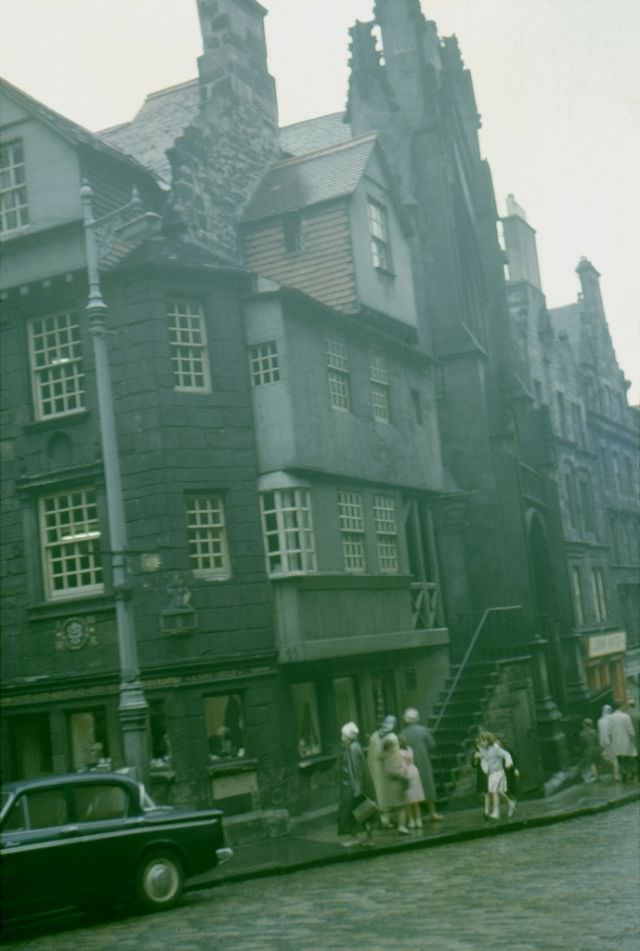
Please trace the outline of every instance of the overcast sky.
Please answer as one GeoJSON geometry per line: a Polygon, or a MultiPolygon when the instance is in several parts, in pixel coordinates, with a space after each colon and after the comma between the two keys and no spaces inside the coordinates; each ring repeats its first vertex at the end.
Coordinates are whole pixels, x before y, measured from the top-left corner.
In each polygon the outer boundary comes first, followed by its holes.
{"type": "MultiPolygon", "coordinates": [[[[637,260],[640,213],[640,57],[637,46],[640,33],[640,0],[422,0],[423,13],[437,22],[441,35],[457,34],[466,64],[472,70],[479,109],[483,118],[482,147],[491,164],[501,211],[506,194],[512,191],[538,233],[542,275],[549,307],[573,302],[579,289],[574,267],[585,254],[601,272],[604,298],[618,359],[633,385],[631,400],[640,403],[640,265],[637,260]]],[[[195,77],[197,56],[202,51],[195,0],[21,0],[11,4],[11,28],[0,32],[0,73],[25,91],[94,131],[131,118],[148,92],[195,77]]],[[[349,26],[357,19],[370,20],[374,0],[262,0],[270,12],[267,21],[271,71],[277,79],[282,124],[342,109],[346,98],[349,26]]]]}

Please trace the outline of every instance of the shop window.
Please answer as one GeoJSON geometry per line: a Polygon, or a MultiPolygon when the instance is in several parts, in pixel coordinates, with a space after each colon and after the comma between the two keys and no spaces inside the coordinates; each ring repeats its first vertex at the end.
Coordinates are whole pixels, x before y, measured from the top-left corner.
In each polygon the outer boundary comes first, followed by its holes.
{"type": "Polygon", "coordinates": [[[320,754],[322,749],[318,710],[316,686],[310,682],[292,684],[291,689],[296,729],[298,755],[302,758],[320,754]]]}
{"type": "Polygon", "coordinates": [[[333,685],[335,701],[336,716],[337,722],[339,727],[345,723],[352,721],[359,725],[360,720],[359,716],[355,685],[353,678],[349,677],[342,677],[333,679],[333,685]]]}
{"type": "Polygon", "coordinates": [[[108,766],[110,757],[106,725],[105,709],[98,708],[90,710],[74,711],[68,715],[72,764],[74,769],[79,771],[86,770],[100,766],[108,766]]]}
{"type": "Polygon", "coordinates": [[[166,711],[166,704],[162,701],[151,701],[149,705],[149,714],[152,764],[160,766],[171,762],[171,748],[166,711]]]}
{"type": "Polygon", "coordinates": [[[240,694],[221,695],[205,697],[205,721],[208,746],[210,760],[215,761],[245,756],[245,724],[243,702],[240,694]]]}
{"type": "Polygon", "coordinates": [[[32,778],[53,772],[51,737],[48,713],[25,716],[7,717],[7,723],[11,756],[11,777],[6,777],[14,780],[32,778]]]}

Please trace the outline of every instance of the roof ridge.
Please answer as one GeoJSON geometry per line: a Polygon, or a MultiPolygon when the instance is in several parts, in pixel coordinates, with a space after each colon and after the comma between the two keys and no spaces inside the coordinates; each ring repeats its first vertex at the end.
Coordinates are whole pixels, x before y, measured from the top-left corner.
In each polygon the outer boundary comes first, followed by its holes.
{"type": "Polygon", "coordinates": [[[280,127],[279,131],[285,131],[295,127],[324,119],[333,118],[337,116],[345,116],[345,110],[337,110],[337,111],[330,113],[312,117],[284,125],[280,127]]]}
{"type": "Polygon", "coordinates": [[[334,153],[345,150],[364,143],[368,141],[375,141],[378,137],[378,133],[374,131],[355,138],[351,138],[347,141],[328,146],[309,152],[287,158],[279,161],[270,167],[272,169],[278,169],[334,153]]]}

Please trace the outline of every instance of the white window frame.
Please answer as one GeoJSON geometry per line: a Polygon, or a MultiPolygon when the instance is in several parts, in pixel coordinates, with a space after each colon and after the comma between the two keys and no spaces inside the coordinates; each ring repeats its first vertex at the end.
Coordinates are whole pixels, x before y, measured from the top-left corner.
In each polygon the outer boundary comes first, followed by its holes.
{"type": "Polygon", "coordinates": [[[389,373],[387,363],[382,354],[372,354],[370,368],[370,377],[373,413],[374,419],[378,422],[389,423],[391,418],[390,413],[389,373]]]}
{"type": "Polygon", "coordinates": [[[373,197],[367,196],[367,208],[373,264],[375,268],[390,273],[392,272],[392,259],[389,232],[387,206],[373,197]]]}
{"type": "Polygon", "coordinates": [[[50,600],[101,593],[104,589],[100,547],[101,535],[95,488],[83,486],[41,496],[38,503],[40,524],[41,549],[46,596],[50,600]],[[84,575],[83,583],[71,585],[67,581],[75,575],[84,575]],[[57,586],[57,579],[62,579],[62,586],[57,586]]]}
{"type": "Polygon", "coordinates": [[[205,313],[202,305],[199,301],[173,298],[168,302],[167,311],[168,331],[172,371],[174,382],[174,390],[180,392],[211,393],[211,383],[205,313]]]}
{"type": "Polygon", "coordinates": [[[305,488],[288,488],[268,491],[261,494],[260,499],[262,516],[263,534],[268,573],[272,577],[295,574],[302,574],[316,571],[316,560],[310,491],[305,488]]]}
{"type": "Polygon", "coordinates": [[[365,526],[361,492],[347,490],[338,490],[338,507],[343,556],[344,571],[348,573],[365,573],[366,567],[365,526]]]}
{"type": "Polygon", "coordinates": [[[268,341],[263,343],[252,345],[249,349],[249,358],[252,386],[255,387],[280,381],[280,372],[278,348],[276,341],[268,341]]]}
{"type": "Polygon", "coordinates": [[[224,580],[231,576],[231,567],[223,496],[219,494],[203,493],[197,493],[187,495],[186,504],[187,537],[190,566],[194,576],[206,579],[224,580]]]}
{"type": "Polygon", "coordinates": [[[374,497],[374,518],[377,543],[379,568],[381,573],[399,573],[399,561],[397,535],[398,535],[395,498],[391,496],[377,493],[374,497]]]}
{"type": "Polygon", "coordinates": [[[70,415],[85,411],[85,401],[84,376],[80,327],[77,315],[73,312],[63,312],[31,319],[28,325],[29,350],[35,418],[41,420],[70,415]]]}
{"type": "Polygon", "coordinates": [[[8,234],[26,227],[30,224],[24,155],[24,146],[21,139],[16,139],[1,145],[0,150],[0,234],[8,234]],[[15,223],[9,223],[10,216],[15,216],[15,223]]]}
{"type": "Polygon", "coordinates": [[[579,567],[574,564],[571,568],[571,577],[576,618],[577,627],[582,627],[585,622],[584,600],[582,584],[582,575],[579,567]]]}
{"type": "Polygon", "coordinates": [[[602,567],[592,567],[591,572],[592,589],[594,610],[595,615],[598,622],[604,622],[607,618],[607,609],[606,594],[604,582],[604,575],[602,567]]]}
{"type": "Polygon", "coordinates": [[[336,333],[326,339],[326,347],[330,404],[333,409],[344,412],[350,412],[351,406],[348,353],[346,344],[341,334],[336,333]]]}

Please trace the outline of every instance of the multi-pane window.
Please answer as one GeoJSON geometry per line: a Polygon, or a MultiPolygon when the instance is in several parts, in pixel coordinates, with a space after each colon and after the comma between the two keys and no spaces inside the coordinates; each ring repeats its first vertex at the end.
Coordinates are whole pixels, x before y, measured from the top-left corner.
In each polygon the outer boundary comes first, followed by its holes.
{"type": "Polygon", "coordinates": [[[580,570],[577,566],[573,566],[571,570],[571,575],[576,622],[578,626],[584,625],[585,621],[584,603],[582,587],[582,582],[580,570]]]}
{"type": "Polygon", "coordinates": [[[386,361],[382,355],[377,354],[372,356],[370,370],[371,389],[374,420],[380,422],[390,422],[389,375],[386,361]]]}
{"type": "Polygon", "coordinates": [[[19,228],[29,224],[29,219],[23,145],[21,141],[17,140],[8,143],[0,148],[0,233],[5,233],[19,228]]]}
{"type": "Polygon", "coordinates": [[[100,542],[100,531],[95,491],[91,488],[81,488],[44,497],[40,501],[41,532],[45,579],[48,597],[53,598],[63,597],[72,594],[82,594],[96,592],[103,590],[100,542]]]}
{"type": "Polygon", "coordinates": [[[345,571],[350,572],[364,572],[366,567],[364,521],[361,493],[348,491],[338,491],[338,503],[344,565],[345,571]]]}
{"type": "Polygon", "coordinates": [[[84,375],[82,361],[80,330],[77,315],[73,313],[63,313],[33,320],[29,325],[30,353],[35,410],[36,418],[43,419],[75,412],[84,409],[84,375]]]}
{"type": "Polygon", "coordinates": [[[396,573],[399,569],[398,556],[396,510],[394,497],[384,495],[375,495],[374,500],[374,512],[375,528],[377,539],[378,556],[380,571],[386,573],[396,573]]]}
{"type": "Polygon", "coordinates": [[[597,621],[602,622],[606,620],[607,616],[607,610],[603,569],[598,567],[594,567],[591,574],[594,611],[597,621]]]}
{"type": "Polygon", "coordinates": [[[374,266],[387,271],[391,271],[391,258],[387,214],[385,206],[372,198],[368,198],[368,216],[371,239],[372,254],[374,266]]]}
{"type": "Polygon", "coordinates": [[[168,311],[168,324],[172,366],[175,388],[180,390],[197,391],[209,391],[210,383],[205,317],[202,306],[194,301],[174,301],[169,302],[168,311]]]}
{"type": "Polygon", "coordinates": [[[191,497],[187,501],[187,524],[189,557],[192,570],[198,575],[225,578],[230,576],[230,563],[225,522],[223,499],[217,495],[200,495],[191,497]]]}
{"type": "Polygon", "coordinates": [[[279,381],[280,377],[279,358],[276,341],[269,341],[251,347],[249,351],[250,368],[252,384],[255,387],[261,385],[279,381]]]}
{"type": "Polygon", "coordinates": [[[298,572],[315,571],[316,565],[310,497],[308,490],[300,488],[278,490],[264,493],[261,497],[264,539],[269,573],[275,575],[298,572]]]}
{"type": "Polygon", "coordinates": [[[350,411],[349,369],[346,345],[341,335],[336,335],[326,340],[329,390],[331,407],[339,410],[350,411]]]}

